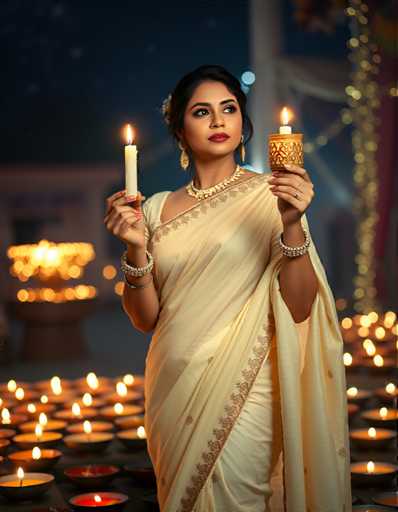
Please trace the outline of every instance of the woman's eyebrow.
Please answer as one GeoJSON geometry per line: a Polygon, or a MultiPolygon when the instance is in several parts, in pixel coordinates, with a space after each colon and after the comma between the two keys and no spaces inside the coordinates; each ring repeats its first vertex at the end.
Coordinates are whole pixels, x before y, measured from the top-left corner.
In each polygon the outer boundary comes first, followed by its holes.
{"type": "MultiPolygon", "coordinates": [[[[191,110],[195,107],[201,105],[207,106],[211,106],[211,103],[205,102],[197,102],[199,103],[195,103],[190,109],[191,110]]],[[[228,99],[227,99],[220,102],[220,105],[230,102],[234,102],[236,101],[232,98],[228,99]]]]}

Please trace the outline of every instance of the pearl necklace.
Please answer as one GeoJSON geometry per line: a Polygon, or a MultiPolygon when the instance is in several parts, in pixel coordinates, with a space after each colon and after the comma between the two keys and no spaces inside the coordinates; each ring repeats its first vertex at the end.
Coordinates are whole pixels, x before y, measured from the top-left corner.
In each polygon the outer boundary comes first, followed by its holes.
{"type": "Polygon", "coordinates": [[[205,189],[199,189],[194,186],[193,179],[187,186],[186,184],[186,189],[189,195],[199,200],[209,197],[219,191],[225,188],[228,184],[237,180],[245,171],[237,165],[234,173],[217,184],[209,188],[205,189]]]}

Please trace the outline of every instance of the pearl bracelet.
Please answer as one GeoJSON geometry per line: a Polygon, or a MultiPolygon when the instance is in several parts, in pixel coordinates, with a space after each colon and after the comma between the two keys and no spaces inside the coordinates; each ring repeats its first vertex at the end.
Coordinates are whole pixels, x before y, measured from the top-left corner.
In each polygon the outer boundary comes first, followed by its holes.
{"type": "Polygon", "coordinates": [[[310,243],[310,239],[306,231],[306,230],[303,229],[304,235],[305,237],[305,241],[303,245],[297,247],[293,247],[285,245],[282,240],[282,237],[283,233],[281,233],[279,240],[279,246],[281,247],[282,251],[283,254],[289,257],[295,257],[303,255],[307,253],[310,243]]]}
{"type": "Polygon", "coordinates": [[[124,252],[121,258],[121,269],[125,275],[136,277],[141,277],[151,272],[154,264],[153,258],[150,252],[146,249],[146,255],[148,259],[148,264],[143,267],[135,267],[131,265],[127,262],[127,251],[124,252]]]}

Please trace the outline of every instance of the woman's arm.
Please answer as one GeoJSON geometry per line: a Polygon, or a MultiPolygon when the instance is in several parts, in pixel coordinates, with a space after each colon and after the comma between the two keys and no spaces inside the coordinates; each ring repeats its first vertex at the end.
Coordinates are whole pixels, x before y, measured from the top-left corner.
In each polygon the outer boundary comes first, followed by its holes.
{"type": "MultiPolygon", "coordinates": [[[[305,320],[310,314],[312,305],[318,290],[318,281],[308,253],[292,258],[282,255],[282,266],[278,276],[279,280],[281,294],[292,315],[295,322],[299,323],[305,320]]],[[[293,246],[299,246],[303,244],[305,240],[304,233],[300,222],[284,227],[283,234],[283,241],[286,245],[293,246]]]]}
{"type": "MultiPolygon", "coordinates": [[[[129,283],[136,285],[142,285],[150,282],[149,286],[142,288],[131,288],[125,285],[122,300],[122,304],[125,311],[135,328],[143,332],[149,332],[153,330],[156,324],[159,312],[159,302],[157,292],[151,275],[148,274],[141,277],[126,277],[129,283]]],[[[138,267],[143,267],[148,263],[145,248],[136,248],[128,245],[127,252],[127,259],[130,265],[138,267]]]]}

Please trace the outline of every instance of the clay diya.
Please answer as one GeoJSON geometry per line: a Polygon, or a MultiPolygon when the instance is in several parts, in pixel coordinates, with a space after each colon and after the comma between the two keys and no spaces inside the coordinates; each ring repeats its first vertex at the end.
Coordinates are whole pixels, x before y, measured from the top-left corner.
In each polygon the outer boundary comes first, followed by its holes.
{"type": "Polygon", "coordinates": [[[7,429],[3,428],[5,429],[0,429],[0,439],[9,439],[15,436],[17,432],[13,429],[7,429]]]}
{"type": "Polygon", "coordinates": [[[52,449],[44,449],[42,450],[36,446],[31,450],[27,450],[14,452],[7,457],[12,462],[14,466],[22,467],[26,470],[36,472],[45,471],[52,468],[58,461],[63,454],[58,450],[52,449]]]}
{"type": "Polygon", "coordinates": [[[152,487],[152,488],[156,487],[156,476],[153,467],[150,463],[145,466],[138,466],[135,464],[131,464],[124,466],[124,470],[133,477],[133,478],[140,486],[145,487],[152,487]]]}
{"type": "Polygon", "coordinates": [[[110,406],[100,409],[100,415],[105,418],[112,420],[119,417],[131,416],[139,414],[143,412],[143,406],[124,404],[124,405],[119,402],[113,405],[115,406],[110,406]]]}
{"type": "Polygon", "coordinates": [[[5,455],[7,451],[7,450],[11,443],[9,439],[0,439],[0,455],[5,455]]]}
{"type": "Polygon", "coordinates": [[[69,421],[80,422],[84,419],[90,419],[96,417],[98,413],[96,409],[92,408],[85,407],[81,408],[77,402],[74,402],[71,409],[66,409],[58,411],[54,413],[54,417],[58,419],[69,421]]]}
{"type": "Polygon", "coordinates": [[[137,428],[141,426],[144,426],[144,416],[143,414],[141,415],[137,415],[118,418],[115,419],[115,423],[118,428],[122,430],[132,429],[137,428]]]}
{"type": "Polygon", "coordinates": [[[116,512],[123,509],[129,498],[125,494],[113,492],[93,492],[75,496],[69,499],[70,504],[74,510],[79,511],[99,510],[116,512]]]}
{"type": "Polygon", "coordinates": [[[114,437],[113,433],[105,432],[92,432],[91,424],[87,419],[83,425],[84,433],[73,434],[65,436],[64,441],[67,447],[75,451],[94,452],[99,452],[105,450],[114,437]]]}
{"type": "Polygon", "coordinates": [[[361,405],[365,402],[371,398],[373,393],[370,391],[362,389],[358,389],[357,387],[351,387],[346,390],[347,398],[348,402],[355,403],[359,405],[361,405]]]}
{"type": "Polygon", "coordinates": [[[388,448],[392,441],[397,438],[397,434],[394,430],[390,430],[372,427],[368,429],[356,429],[350,431],[350,438],[355,445],[359,448],[362,448],[370,450],[375,449],[375,450],[388,448]]]}
{"type": "Polygon", "coordinates": [[[379,388],[376,389],[375,394],[380,400],[383,403],[387,403],[389,404],[393,402],[398,398],[398,388],[394,383],[390,382],[385,387],[379,388]]]}
{"type": "Polygon", "coordinates": [[[125,374],[125,375],[117,377],[114,382],[122,382],[129,388],[144,388],[144,375],[136,374],[125,374]]]}
{"type": "Polygon", "coordinates": [[[112,465],[98,464],[90,464],[88,465],[71,467],[64,470],[64,474],[72,481],[80,487],[89,488],[105,487],[109,485],[116,475],[120,474],[120,469],[116,466],[112,465]]]}
{"type": "Polygon", "coordinates": [[[14,408],[13,412],[17,414],[22,414],[32,418],[38,418],[41,413],[45,413],[48,414],[52,412],[56,409],[56,406],[50,403],[44,404],[40,402],[32,402],[28,403],[24,403],[14,408]]]}
{"type": "Polygon", "coordinates": [[[359,409],[359,405],[350,403],[347,404],[347,409],[349,420],[352,420],[354,416],[358,413],[359,409]]]}
{"type": "MultiPolygon", "coordinates": [[[[67,423],[62,420],[53,420],[49,419],[46,424],[42,424],[43,431],[54,431],[52,432],[63,431],[67,427],[67,423]]],[[[25,433],[28,432],[34,432],[37,422],[33,421],[32,422],[28,422],[20,425],[19,428],[20,431],[25,433]]]]}
{"type": "Polygon", "coordinates": [[[365,485],[371,487],[382,485],[389,484],[393,481],[398,470],[398,466],[387,462],[377,462],[369,461],[367,462],[359,462],[351,463],[351,478],[354,485],[362,486],[365,485]]]}
{"type": "Polygon", "coordinates": [[[0,494],[9,499],[21,501],[30,500],[38,497],[45,493],[50,487],[54,480],[52,475],[44,473],[27,473],[25,474],[22,468],[18,468],[17,474],[6,475],[0,478],[0,494]]]}
{"type": "Polygon", "coordinates": [[[127,449],[136,451],[143,450],[147,448],[147,442],[145,430],[143,426],[141,426],[136,429],[126,430],[120,431],[116,434],[117,438],[127,449]]]}
{"type": "MultiPolygon", "coordinates": [[[[109,422],[101,421],[91,421],[92,432],[108,432],[113,431],[114,427],[113,423],[109,422]]],[[[80,423],[76,423],[69,425],[66,429],[70,434],[83,433],[84,431],[84,422],[80,423]]]]}
{"type": "Polygon", "coordinates": [[[58,443],[63,437],[61,433],[48,431],[44,433],[40,424],[36,424],[35,431],[34,433],[32,432],[20,434],[17,435],[12,438],[13,442],[23,449],[32,449],[36,446],[39,446],[41,448],[46,448],[51,447],[58,443]]]}
{"type": "Polygon", "coordinates": [[[389,492],[384,492],[376,495],[372,499],[376,504],[388,507],[398,508],[398,491],[387,491],[389,492]]]}
{"type": "Polygon", "coordinates": [[[25,423],[28,419],[28,416],[20,414],[11,414],[7,408],[3,408],[1,412],[1,417],[0,426],[6,428],[11,428],[18,427],[21,423],[25,423]]]}
{"type": "Polygon", "coordinates": [[[398,410],[393,408],[381,407],[380,409],[376,409],[366,410],[361,413],[361,418],[371,425],[378,427],[394,427],[398,419],[398,410]]]}

